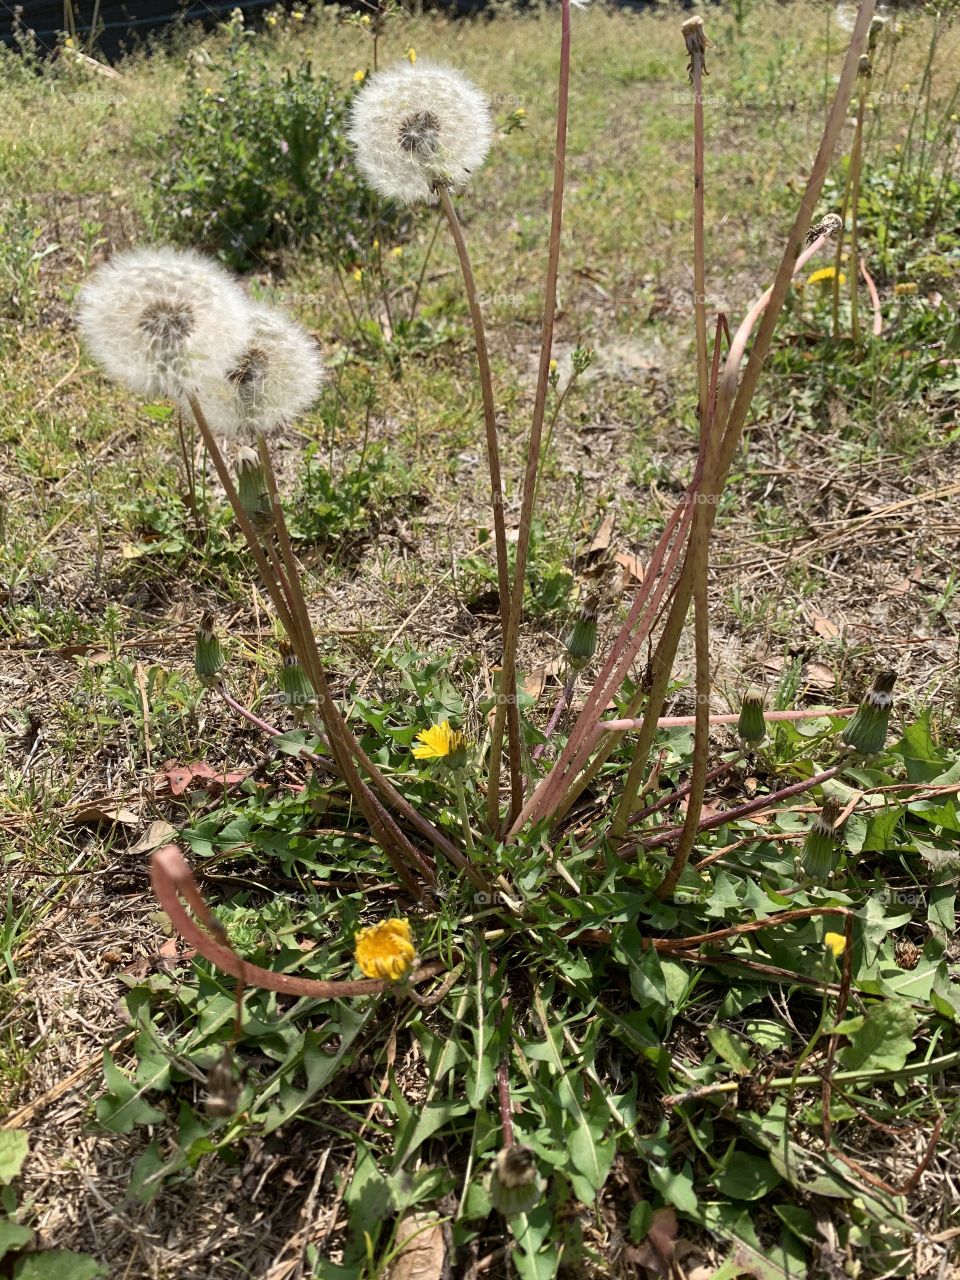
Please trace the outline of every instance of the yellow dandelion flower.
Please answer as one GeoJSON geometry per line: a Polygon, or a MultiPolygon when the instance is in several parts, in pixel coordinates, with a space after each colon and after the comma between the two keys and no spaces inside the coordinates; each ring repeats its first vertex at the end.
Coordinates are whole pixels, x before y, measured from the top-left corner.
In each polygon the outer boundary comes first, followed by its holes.
{"type": "Polygon", "coordinates": [[[357,69],[353,74],[353,80],[355,83],[359,83],[365,80],[366,76],[366,71],[363,69],[357,69]]]}
{"type": "Polygon", "coordinates": [[[372,248],[375,253],[378,250],[380,246],[379,240],[375,238],[372,243],[372,248]]]}
{"type": "Polygon", "coordinates": [[[526,112],[525,108],[521,106],[517,108],[514,113],[516,117],[522,118],[526,116],[526,112]]]}
{"type": "Polygon", "coordinates": [[[275,14],[268,14],[265,19],[266,25],[271,28],[276,27],[278,19],[275,14]]]}
{"type": "Polygon", "coordinates": [[[358,283],[362,281],[363,277],[363,272],[361,268],[356,268],[353,272],[353,279],[358,283]]]}
{"type": "Polygon", "coordinates": [[[411,46],[407,51],[406,55],[410,63],[415,64],[417,56],[415,48],[411,46]]]}
{"type": "Polygon", "coordinates": [[[363,14],[360,18],[360,25],[364,27],[369,27],[371,24],[371,18],[369,14],[363,14]]]}
{"type": "MultiPolygon", "coordinates": [[[[832,282],[836,275],[836,270],[834,266],[817,269],[807,277],[806,284],[814,284],[832,282]]],[[[839,278],[841,284],[845,283],[846,278],[844,273],[840,272],[839,278]]]]}
{"type": "Polygon", "coordinates": [[[839,958],[844,952],[847,944],[845,935],[834,932],[827,932],[824,936],[824,945],[832,954],[835,958],[839,958]]]}
{"type": "Polygon", "coordinates": [[[297,22],[302,22],[305,16],[304,12],[299,10],[295,10],[291,15],[293,20],[297,22]]]}
{"type": "Polygon", "coordinates": [[[362,973],[368,978],[385,979],[395,982],[404,978],[416,963],[416,951],[412,938],[409,922],[405,919],[391,918],[359,930],[355,935],[355,960],[362,973]]]}
{"type": "Polygon", "coordinates": [[[403,253],[403,246],[398,246],[393,247],[390,251],[390,255],[395,258],[399,258],[403,253]]]}
{"type": "Polygon", "coordinates": [[[412,747],[415,759],[440,761],[453,768],[462,766],[466,758],[466,735],[461,731],[452,729],[448,722],[443,721],[420,732],[417,736],[417,740],[421,745],[412,747]]]}
{"type": "Polygon", "coordinates": [[[915,295],[918,291],[918,284],[915,282],[902,282],[894,286],[894,292],[896,296],[910,296],[915,295]]]}

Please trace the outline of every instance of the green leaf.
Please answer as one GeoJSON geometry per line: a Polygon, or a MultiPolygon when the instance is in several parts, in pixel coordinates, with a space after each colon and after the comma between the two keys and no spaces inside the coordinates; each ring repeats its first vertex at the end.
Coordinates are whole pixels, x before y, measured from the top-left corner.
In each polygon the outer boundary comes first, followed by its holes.
{"type": "Polygon", "coordinates": [[[882,852],[896,847],[894,836],[904,810],[902,806],[894,806],[869,816],[866,825],[866,830],[860,852],[878,851],[882,852]]]}
{"type": "Polygon", "coordinates": [[[749,1073],[755,1068],[755,1062],[745,1042],[724,1026],[715,1024],[707,1028],[707,1037],[711,1046],[721,1059],[739,1073],[749,1073]]]}
{"type": "Polygon", "coordinates": [[[782,1180],[767,1158],[734,1149],[710,1181],[724,1195],[736,1200],[756,1200],[764,1196],[782,1180]]]}
{"type": "Polygon", "coordinates": [[[667,1167],[648,1166],[648,1173],[652,1184],[665,1200],[679,1211],[692,1217],[697,1214],[698,1202],[694,1189],[690,1163],[686,1163],[681,1171],[674,1171],[667,1167]]]}
{"type": "Polygon", "coordinates": [[[0,1184],[7,1185],[19,1174],[28,1153],[29,1145],[28,1137],[25,1131],[17,1129],[9,1130],[0,1130],[0,1184]]]}
{"type": "Polygon", "coordinates": [[[871,1007],[866,1014],[846,1021],[837,1027],[837,1031],[848,1036],[851,1042],[841,1051],[841,1062],[844,1070],[873,1069],[898,1070],[903,1067],[915,1047],[912,1036],[916,1026],[916,1015],[910,1004],[905,1000],[893,997],[871,1007]]]}
{"type": "Polygon", "coordinates": [[[760,1243],[749,1215],[728,1204],[708,1206],[703,1223],[717,1235],[730,1241],[734,1248],[728,1261],[739,1269],[731,1274],[746,1274],[758,1280],[807,1280],[808,1265],[804,1250],[796,1237],[787,1232],[779,1246],[771,1242],[760,1243]]]}
{"type": "Polygon", "coordinates": [[[629,1228],[630,1238],[635,1244],[639,1244],[646,1238],[653,1220],[654,1210],[652,1204],[647,1201],[641,1201],[634,1205],[631,1211],[629,1221],[629,1228]]]}
{"type": "Polygon", "coordinates": [[[14,1268],[14,1280],[94,1280],[107,1274],[106,1269],[92,1257],[65,1250],[54,1250],[26,1255],[14,1268]]]}
{"type": "Polygon", "coordinates": [[[165,1114],[147,1103],[142,1096],[149,1085],[145,1083],[138,1086],[117,1068],[109,1051],[104,1049],[104,1075],[108,1093],[97,1101],[96,1116],[101,1125],[112,1133],[130,1133],[137,1125],[160,1124],[166,1119],[165,1114]]]}
{"type": "Polygon", "coordinates": [[[560,1257],[558,1250],[548,1242],[553,1233],[553,1221],[549,1202],[543,1202],[528,1214],[510,1217],[509,1224],[517,1245],[511,1255],[512,1262],[521,1280],[553,1280],[559,1267],[560,1257]]]}
{"type": "Polygon", "coordinates": [[[941,773],[949,762],[943,757],[933,740],[930,725],[930,708],[926,708],[918,720],[904,731],[903,737],[890,749],[893,754],[899,755],[903,759],[908,779],[912,782],[928,782],[941,773]]]}
{"type": "Polygon", "coordinates": [[[8,1252],[20,1250],[32,1242],[34,1233],[28,1228],[20,1225],[8,1218],[1,1218],[0,1223],[0,1261],[8,1252]]]}

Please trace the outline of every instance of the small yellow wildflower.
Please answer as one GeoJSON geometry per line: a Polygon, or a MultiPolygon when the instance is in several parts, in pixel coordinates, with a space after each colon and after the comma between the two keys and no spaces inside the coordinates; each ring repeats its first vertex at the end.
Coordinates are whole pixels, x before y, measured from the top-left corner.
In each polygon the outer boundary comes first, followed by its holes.
{"type": "Polygon", "coordinates": [[[411,64],[415,64],[417,56],[415,48],[411,46],[406,52],[406,56],[411,64]]]}
{"type": "Polygon", "coordinates": [[[556,373],[558,370],[558,363],[556,359],[550,359],[549,369],[550,373],[556,373]]]}
{"type": "Polygon", "coordinates": [[[363,272],[361,268],[356,268],[353,272],[353,278],[356,282],[360,283],[363,278],[363,272]]]}
{"type": "Polygon", "coordinates": [[[375,238],[372,243],[372,248],[375,253],[380,247],[379,239],[375,238]]]}
{"type": "Polygon", "coordinates": [[[293,20],[297,22],[302,22],[305,16],[304,12],[299,10],[294,10],[291,16],[293,20]]]}
{"type": "Polygon", "coordinates": [[[523,118],[527,115],[525,108],[521,106],[515,109],[514,115],[519,118],[523,118]]]}
{"type": "Polygon", "coordinates": [[[369,27],[371,24],[371,18],[369,14],[363,14],[359,20],[361,26],[365,27],[369,27]]]}
{"type": "Polygon", "coordinates": [[[390,255],[395,258],[399,258],[403,253],[403,246],[398,246],[393,247],[390,251],[390,255]]]}
{"type": "Polygon", "coordinates": [[[278,19],[275,14],[268,14],[265,18],[265,22],[268,27],[272,28],[276,27],[278,19]]]}
{"type": "MultiPolygon", "coordinates": [[[[830,282],[834,280],[836,273],[836,268],[832,266],[818,269],[811,273],[807,278],[806,283],[811,284],[830,282]]],[[[842,271],[839,277],[841,284],[845,283],[846,277],[842,271]]]]}
{"type": "Polygon", "coordinates": [[[448,722],[443,721],[422,731],[417,736],[417,740],[421,745],[413,747],[413,754],[416,759],[441,761],[451,768],[461,768],[466,760],[466,735],[461,731],[452,729],[448,722]]]}
{"type": "Polygon", "coordinates": [[[70,49],[74,49],[74,41],[72,37],[67,37],[64,42],[65,48],[70,49]]]}
{"type": "Polygon", "coordinates": [[[395,982],[404,978],[416,963],[416,951],[412,938],[409,922],[405,919],[391,918],[359,930],[355,935],[355,960],[362,973],[368,978],[385,979],[395,982]]]}
{"type": "Polygon", "coordinates": [[[353,74],[353,80],[356,84],[362,82],[366,77],[366,71],[363,69],[357,69],[353,74]]]}
{"type": "Polygon", "coordinates": [[[824,936],[824,945],[832,954],[834,958],[838,958],[844,953],[847,944],[845,935],[834,932],[827,932],[824,936]]]}
{"type": "Polygon", "coordinates": [[[918,291],[918,284],[915,282],[904,282],[895,285],[894,290],[895,296],[914,296],[918,291]]]}

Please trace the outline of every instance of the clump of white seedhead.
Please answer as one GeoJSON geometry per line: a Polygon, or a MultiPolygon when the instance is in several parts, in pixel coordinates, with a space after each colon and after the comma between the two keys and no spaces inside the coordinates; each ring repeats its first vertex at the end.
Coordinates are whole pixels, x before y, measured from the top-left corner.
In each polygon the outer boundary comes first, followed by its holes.
{"type": "Polygon", "coordinates": [[[80,292],[77,323],[90,354],[114,380],[142,395],[181,399],[195,388],[201,378],[223,376],[250,338],[251,310],[243,291],[218,263],[194,251],[160,247],[125,251],[115,255],[93,273],[80,292]]]}
{"type": "Polygon", "coordinates": [[[221,375],[202,378],[198,386],[198,396],[211,427],[227,435],[250,436],[257,432],[267,433],[291,421],[311,405],[316,398],[323,376],[322,362],[315,342],[302,327],[280,311],[261,305],[252,307],[250,313],[251,326],[248,340],[221,375]]]}
{"type": "Polygon", "coordinates": [[[357,95],[352,106],[349,136],[355,149],[358,165],[370,185],[383,196],[407,205],[429,200],[438,184],[456,190],[485,162],[494,130],[486,96],[455,69],[421,62],[398,64],[371,77],[357,95]]]}

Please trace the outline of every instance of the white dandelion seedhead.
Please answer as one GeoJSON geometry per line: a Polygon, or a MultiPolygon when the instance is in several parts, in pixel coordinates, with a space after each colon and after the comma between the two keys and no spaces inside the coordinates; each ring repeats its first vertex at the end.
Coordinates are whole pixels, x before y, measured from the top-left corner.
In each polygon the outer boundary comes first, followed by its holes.
{"type": "Polygon", "coordinates": [[[195,386],[200,377],[224,371],[247,341],[251,325],[249,305],[243,292],[226,271],[215,262],[193,251],[161,247],[127,251],[117,254],[93,273],[80,292],[78,323],[89,352],[110,377],[142,395],[180,398],[195,386]]]}
{"type": "Polygon", "coordinates": [[[302,327],[283,313],[266,306],[253,306],[250,312],[251,325],[248,340],[221,375],[201,378],[196,393],[211,427],[227,435],[248,436],[258,432],[267,433],[292,420],[309,407],[316,398],[323,376],[321,359],[315,342],[302,327]]]}
{"type": "Polygon", "coordinates": [[[419,61],[400,63],[371,77],[356,96],[352,107],[349,134],[359,166],[370,185],[381,194],[406,205],[429,200],[437,184],[459,189],[484,162],[491,143],[493,128],[489,106],[484,94],[456,70],[419,61]]]}

